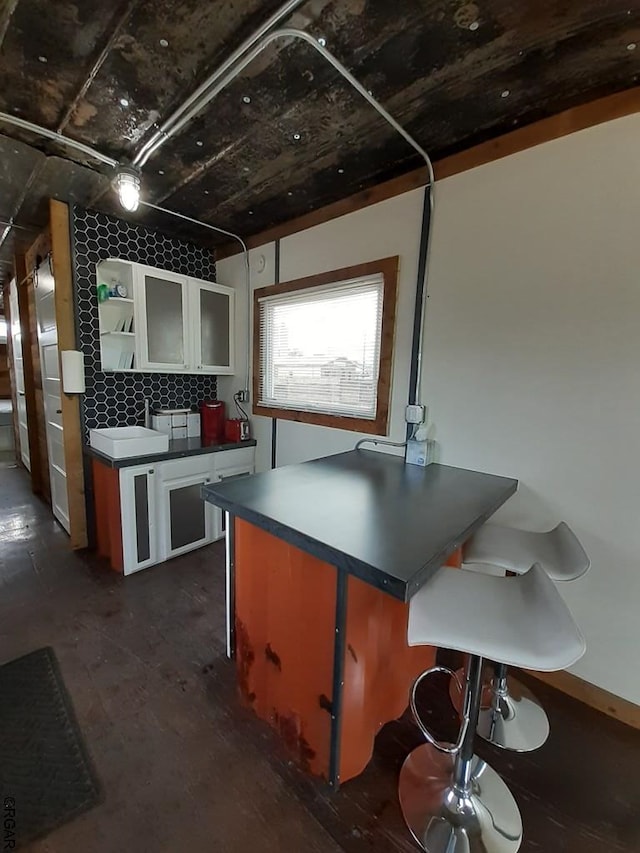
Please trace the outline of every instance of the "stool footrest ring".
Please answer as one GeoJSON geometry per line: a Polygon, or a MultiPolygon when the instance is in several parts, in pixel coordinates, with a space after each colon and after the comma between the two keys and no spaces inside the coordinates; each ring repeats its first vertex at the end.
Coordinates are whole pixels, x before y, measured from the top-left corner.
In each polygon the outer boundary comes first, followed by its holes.
{"type": "Polygon", "coordinates": [[[462,723],[456,744],[448,744],[438,741],[432,734],[422,720],[418,711],[416,703],[416,694],[419,684],[426,678],[435,673],[443,673],[448,675],[456,681],[461,691],[465,690],[457,673],[445,666],[434,666],[420,674],[414,681],[410,695],[410,706],[414,719],[420,730],[429,743],[440,752],[450,755],[456,755],[460,750],[468,729],[469,723],[468,707],[466,707],[462,718],[462,723]]]}

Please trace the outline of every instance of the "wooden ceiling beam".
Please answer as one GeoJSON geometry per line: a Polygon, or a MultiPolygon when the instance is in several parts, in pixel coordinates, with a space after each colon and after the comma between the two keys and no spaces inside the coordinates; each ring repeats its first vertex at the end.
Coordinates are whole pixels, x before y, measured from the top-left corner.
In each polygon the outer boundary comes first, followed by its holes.
{"type": "MultiPolygon", "coordinates": [[[[593,101],[523,127],[459,153],[444,158],[434,163],[435,176],[437,181],[489,163],[547,142],[602,123],[640,112],[640,86],[593,101]]],[[[423,167],[268,229],[245,239],[249,248],[254,248],[320,224],[423,186],[427,183],[427,170],[423,167]]],[[[238,244],[226,244],[216,250],[216,258],[220,260],[239,253],[238,244]]]]}

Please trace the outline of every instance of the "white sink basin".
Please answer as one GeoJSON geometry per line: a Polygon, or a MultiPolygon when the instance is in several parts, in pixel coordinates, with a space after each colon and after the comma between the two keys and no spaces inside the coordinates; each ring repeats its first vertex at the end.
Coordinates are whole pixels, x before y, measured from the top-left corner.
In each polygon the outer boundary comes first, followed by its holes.
{"type": "Polygon", "coordinates": [[[114,459],[119,459],[165,452],[168,450],[168,435],[154,430],[139,426],[91,429],[90,432],[89,443],[92,448],[114,459]]]}

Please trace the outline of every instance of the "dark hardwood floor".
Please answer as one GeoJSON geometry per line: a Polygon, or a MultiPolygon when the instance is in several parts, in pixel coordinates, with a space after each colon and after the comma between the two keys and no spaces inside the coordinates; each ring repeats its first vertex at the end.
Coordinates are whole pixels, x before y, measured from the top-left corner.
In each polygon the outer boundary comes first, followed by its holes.
{"type": "MultiPolygon", "coordinates": [[[[408,717],[388,725],[378,737],[374,758],[364,774],[334,794],[290,765],[270,731],[236,703],[234,668],[223,655],[223,548],[221,543],[123,579],[90,553],[74,554],[45,505],[31,495],[23,470],[0,467],[0,662],[49,644],[55,649],[104,792],[102,804],[26,848],[34,853],[108,853],[122,850],[155,853],[273,853],[354,853],[415,850],[400,817],[395,784],[402,759],[421,739],[408,717]]],[[[480,743],[477,750],[504,776],[519,803],[525,825],[525,853],[637,853],[640,849],[640,785],[636,782],[640,760],[640,734],[546,687],[535,684],[551,718],[552,736],[540,751],[526,755],[504,753],[480,743]]],[[[452,735],[456,722],[447,700],[446,683],[435,678],[421,698],[423,709],[441,736],[452,735]]]]}

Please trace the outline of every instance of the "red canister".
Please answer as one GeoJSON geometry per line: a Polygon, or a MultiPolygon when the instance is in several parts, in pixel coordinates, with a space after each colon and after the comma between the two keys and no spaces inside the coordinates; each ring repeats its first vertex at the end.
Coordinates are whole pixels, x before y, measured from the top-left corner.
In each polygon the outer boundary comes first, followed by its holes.
{"type": "Polygon", "coordinates": [[[240,442],[242,438],[242,434],[241,430],[242,420],[238,418],[228,419],[225,425],[225,435],[227,442],[234,443],[240,442]]]}
{"type": "Polygon", "coordinates": [[[208,401],[203,401],[200,408],[201,414],[201,432],[203,442],[211,444],[223,443],[225,439],[225,431],[226,409],[225,402],[217,400],[210,400],[208,401]]]}

